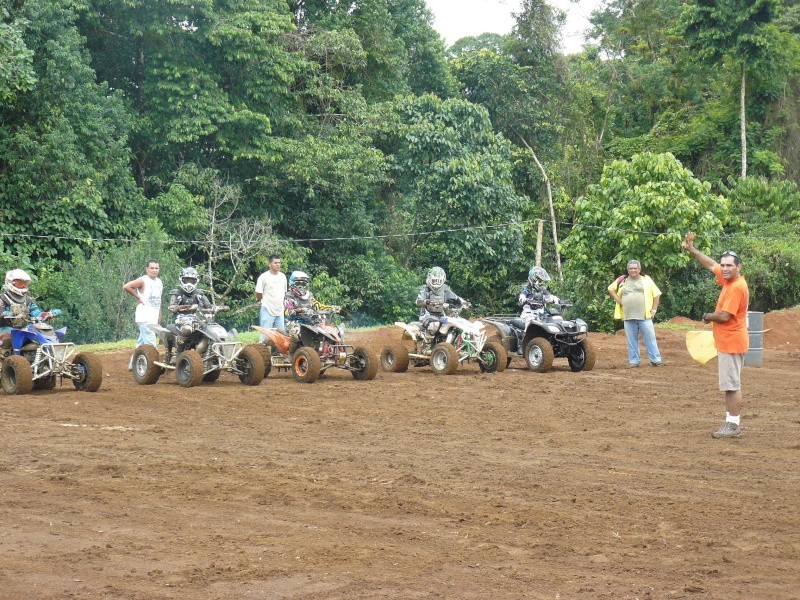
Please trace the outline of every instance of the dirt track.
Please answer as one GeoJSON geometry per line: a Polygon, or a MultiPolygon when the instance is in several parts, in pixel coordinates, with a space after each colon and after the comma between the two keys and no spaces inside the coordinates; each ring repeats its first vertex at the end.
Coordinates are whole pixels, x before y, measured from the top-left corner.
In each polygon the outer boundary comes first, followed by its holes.
{"type": "MultiPolygon", "coordinates": [[[[627,370],[624,336],[592,335],[600,352],[593,372],[573,374],[560,359],[554,372],[534,375],[518,358],[504,374],[484,375],[472,364],[450,377],[436,377],[426,368],[360,382],[339,371],[312,385],[301,385],[278,372],[253,389],[226,374],[217,383],[186,390],[167,377],[153,386],[136,386],[126,369],[127,354],[103,355],[106,377],[98,394],[77,393],[69,387],[3,399],[1,426],[0,598],[250,599],[453,598],[457,599],[800,598],[800,350],[796,336],[798,312],[767,314],[763,369],[745,368],[743,434],[740,440],[713,440],[709,434],[722,422],[722,394],[716,390],[716,361],[703,367],[690,362],[680,332],[657,331],[667,367],[627,370]]],[[[381,345],[383,331],[362,336],[361,342],[381,345]]]]}

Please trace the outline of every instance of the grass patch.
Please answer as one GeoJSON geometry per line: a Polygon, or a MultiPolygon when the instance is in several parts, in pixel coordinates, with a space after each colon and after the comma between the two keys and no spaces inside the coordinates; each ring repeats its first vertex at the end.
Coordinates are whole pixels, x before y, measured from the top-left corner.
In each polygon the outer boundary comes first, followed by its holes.
{"type": "Polygon", "coordinates": [[[665,323],[661,323],[655,324],[655,327],[674,331],[684,331],[703,330],[689,324],[680,324],[663,322],[665,323]]]}

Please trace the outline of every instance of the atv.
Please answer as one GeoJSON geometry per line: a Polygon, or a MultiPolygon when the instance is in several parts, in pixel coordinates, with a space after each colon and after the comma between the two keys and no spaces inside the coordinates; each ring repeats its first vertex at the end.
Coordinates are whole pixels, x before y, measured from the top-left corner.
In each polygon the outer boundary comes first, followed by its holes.
{"type": "Polygon", "coordinates": [[[344,325],[334,325],[330,322],[333,315],[340,313],[340,307],[334,307],[302,313],[300,320],[289,321],[287,326],[289,333],[273,328],[251,327],[268,338],[266,342],[260,345],[266,364],[271,364],[272,368],[291,370],[296,382],[313,383],[330,368],[334,367],[349,371],[355,380],[371,380],[376,377],[378,369],[378,357],[364,347],[355,347],[344,342],[344,325]]]}
{"type": "Polygon", "coordinates": [[[12,395],[29,393],[32,389],[49,390],[55,388],[56,378],[71,380],[78,391],[96,392],[101,386],[103,374],[101,361],[94,353],[82,352],[74,356],[75,344],[63,341],[66,331],[66,327],[55,331],[48,321],[53,318],[54,314],[46,312],[37,317],[19,317],[15,320],[23,319],[27,324],[11,329],[10,345],[6,343],[0,348],[0,384],[6,393],[12,395]]]}
{"type": "Polygon", "coordinates": [[[216,314],[229,308],[225,306],[213,306],[208,309],[198,309],[195,313],[180,315],[175,324],[164,327],[158,324],[148,325],[160,338],[165,349],[165,355],[161,357],[157,348],[149,344],[140,345],[134,352],[132,362],[133,379],[140,385],[156,384],[162,374],[169,370],[175,371],[178,384],[183,387],[193,387],[205,382],[216,382],[223,370],[237,375],[243,384],[253,386],[260,384],[265,374],[265,367],[261,352],[254,344],[245,346],[240,342],[232,341],[234,334],[216,322],[216,314]],[[177,326],[191,328],[191,333],[182,337],[177,326]]]}
{"type": "Polygon", "coordinates": [[[515,315],[502,314],[480,319],[485,323],[496,328],[499,339],[510,355],[524,356],[529,369],[536,372],[548,372],[552,367],[554,358],[566,358],[572,372],[589,371],[595,366],[596,351],[588,337],[588,325],[581,319],[565,320],[562,315],[562,309],[570,304],[562,303],[557,306],[541,307],[525,314],[525,319],[515,315]]]}
{"type": "Polygon", "coordinates": [[[435,333],[431,334],[420,320],[408,323],[395,321],[395,325],[403,330],[403,338],[391,344],[381,352],[381,366],[387,372],[405,372],[410,365],[416,367],[430,366],[436,375],[455,373],[461,363],[476,361],[481,371],[489,373],[502,372],[507,366],[507,353],[502,344],[496,341],[487,341],[487,332],[484,324],[479,321],[470,321],[460,316],[461,310],[470,304],[454,306],[445,304],[442,308],[448,316],[440,318],[440,323],[435,333]],[[405,340],[413,341],[413,348],[409,351],[405,340]]]}

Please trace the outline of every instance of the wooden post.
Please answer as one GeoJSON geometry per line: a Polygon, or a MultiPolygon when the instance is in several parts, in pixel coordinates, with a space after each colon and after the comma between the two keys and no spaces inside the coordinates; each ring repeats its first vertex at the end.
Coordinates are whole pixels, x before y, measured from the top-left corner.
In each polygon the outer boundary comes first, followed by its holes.
{"type": "Polygon", "coordinates": [[[537,240],[536,245],[535,266],[541,266],[542,242],[543,238],[543,234],[544,220],[540,219],[538,223],[537,240]]]}

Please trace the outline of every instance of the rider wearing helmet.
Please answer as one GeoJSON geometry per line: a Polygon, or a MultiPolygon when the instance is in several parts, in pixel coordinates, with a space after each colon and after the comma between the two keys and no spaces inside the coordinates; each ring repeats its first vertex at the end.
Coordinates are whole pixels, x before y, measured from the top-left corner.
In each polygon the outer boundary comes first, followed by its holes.
{"type": "Polygon", "coordinates": [[[285,298],[284,305],[288,315],[289,321],[299,321],[308,322],[315,309],[315,300],[313,295],[309,288],[310,278],[305,272],[297,270],[291,273],[288,280],[288,289],[285,298]]]}
{"type": "Polygon", "coordinates": [[[416,300],[416,304],[420,309],[420,319],[426,332],[431,335],[435,334],[441,323],[441,319],[445,317],[445,306],[451,304],[467,305],[467,301],[455,294],[446,283],[446,272],[440,267],[436,266],[430,269],[427,275],[425,285],[421,287],[416,300]]]}
{"type": "Polygon", "coordinates": [[[560,299],[549,291],[546,285],[551,279],[544,267],[536,266],[531,268],[528,274],[528,279],[519,296],[519,302],[523,307],[521,317],[524,318],[544,309],[547,303],[559,303],[560,299]]]}
{"type": "Polygon", "coordinates": [[[171,289],[168,310],[176,315],[173,333],[178,334],[176,349],[178,353],[182,352],[185,343],[192,331],[192,321],[194,321],[194,314],[199,310],[212,308],[212,304],[204,293],[197,288],[199,277],[197,270],[193,267],[186,267],[181,270],[179,288],[171,289]]]}
{"type": "Polygon", "coordinates": [[[4,347],[10,344],[10,328],[19,328],[24,326],[27,318],[32,317],[47,319],[51,317],[60,315],[61,311],[57,309],[44,313],[37,305],[28,292],[31,279],[30,275],[22,269],[14,269],[6,272],[4,285],[0,291],[0,302],[2,302],[2,315],[0,315],[0,341],[4,347]]]}

